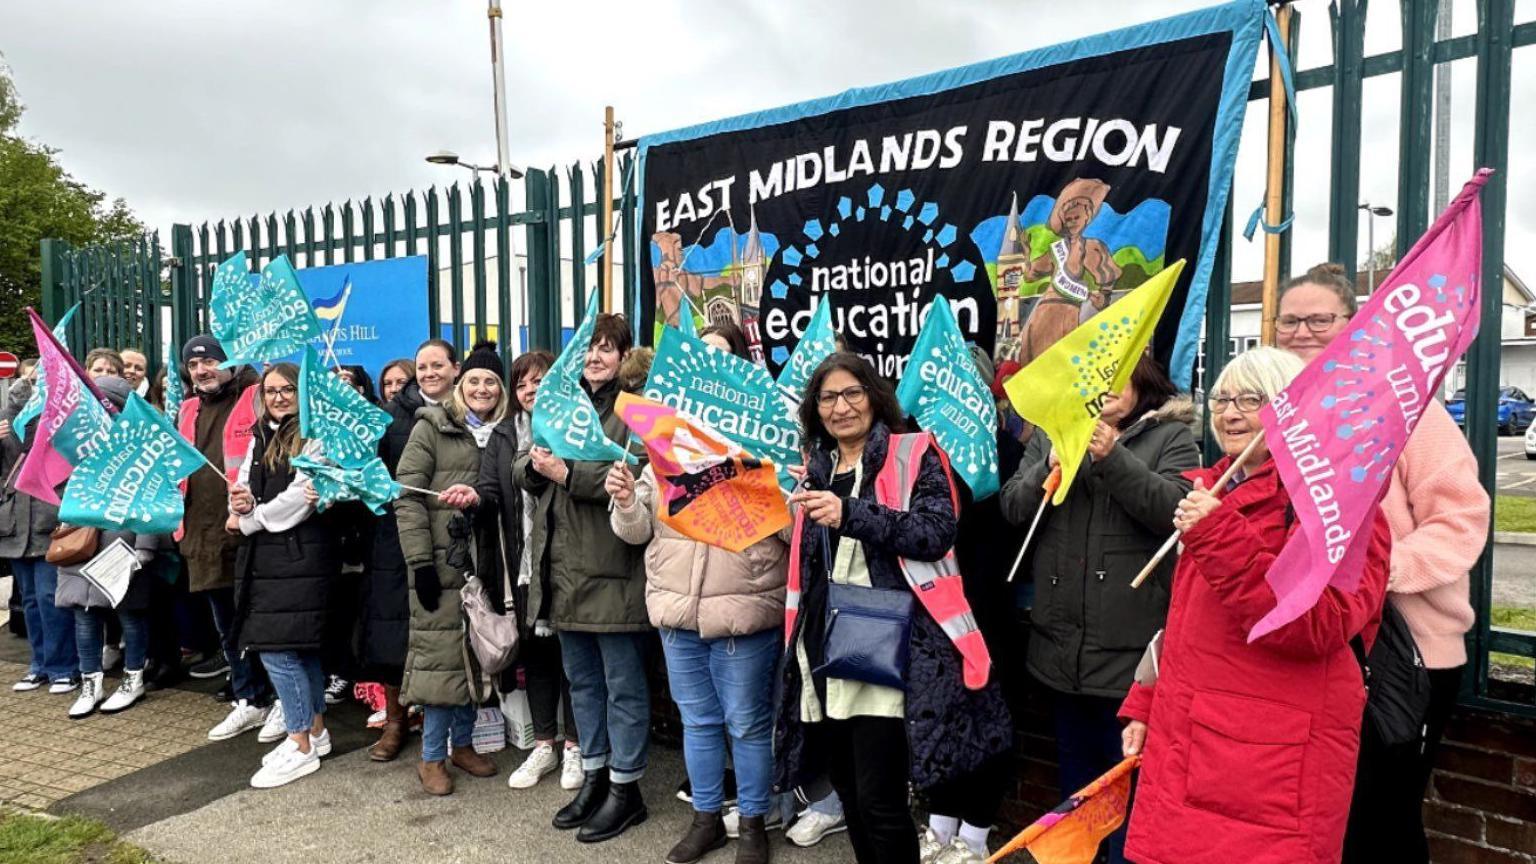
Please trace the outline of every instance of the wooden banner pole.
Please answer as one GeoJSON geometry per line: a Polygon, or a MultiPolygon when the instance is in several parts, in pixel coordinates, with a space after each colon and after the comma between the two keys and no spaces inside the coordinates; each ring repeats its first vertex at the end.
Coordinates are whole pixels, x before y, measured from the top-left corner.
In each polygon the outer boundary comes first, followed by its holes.
{"type": "MultiPolygon", "coordinates": [[[[1283,210],[1284,173],[1287,143],[1288,103],[1279,62],[1279,52],[1289,50],[1287,45],[1292,9],[1287,2],[1275,11],[1282,45],[1271,47],[1266,194],[1264,208],[1264,218],[1267,225],[1279,225],[1285,217],[1283,210]]],[[[1272,346],[1276,343],[1275,321],[1277,314],[1280,275],[1281,235],[1265,230],[1264,235],[1265,248],[1262,293],[1261,341],[1263,345],[1272,346]]]]}
{"type": "Polygon", "coordinates": [[[613,312],[612,302],[615,260],[613,254],[614,244],[611,240],[613,233],[613,180],[615,168],[614,134],[615,128],[614,107],[606,106],[604,118],[604,168],[602,190],[601,214],[604,237],[599,238],[599,242],[607,241],[604,247],[600,275],[602,311],[613,312]]]}
{"type": "MultiPolygon", "coordinates": [[[[1252,454],[1263,437],[1261,430],[1253,438],[1244,450],[1235,458],[1210,491],[1218,497],[1222,495],[1227,485],[1252,454]]],[[[1172,550],[1182,536],[1182,532],[1176,530],[1164,543],[1155,555],[1131,582],[1131,588],[1138,588],[1172,550]]]]}

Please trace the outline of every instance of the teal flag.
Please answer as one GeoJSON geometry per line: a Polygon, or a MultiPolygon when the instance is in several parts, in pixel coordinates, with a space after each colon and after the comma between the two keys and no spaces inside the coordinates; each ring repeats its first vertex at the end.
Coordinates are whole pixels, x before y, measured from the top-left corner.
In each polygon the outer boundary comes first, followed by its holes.
{"type": "Polygon", "coordinates": [[[210,332],[221,344],[227,346],[235,341],[241,329],[248,326],[263,298],[262,292],[251,284],[248,260],[245,252],[241,251],[222,262],[214,271],[208,303],[210,332]]]}
{"type": "Polygon", "coordinates": [[[356,468],[345,468],[320,459],[299,455],[292,459],[293,466],[309,478],[318,497],[317,510],[322,512],[339,502],[357,500],[365,504],[373,513],[382,515],[387,504],[400,496],[402,488],[392,477],[383,462],[376,455],[356,468]]]}
{"type": "Polygon", "coordinates": [[[163,412],[173,425],[178,423],[179,408],[184,398],[184,388],[179,365],[176,360],[174,347],[169,339],[165,344],[163,361],[167,376],[163,396],[163,412]]]}
{"type": "Polygon", "coordinates": [[[174,532],[183,515],[183,497],[177,484],[204,463],[199,454],[178,432],[173,424],[135,393],[130,395],[124,409],[112,422],[103,446],[94,449],[76,465],[66,486],[59,513],[61,522],[148,534],[174,532]]]}
{"type": "Polygon", "coordinates": [[[347,468],[361,467],[376,457],[377,443],[391,422],[390,415],[369,402],[352,387],[323,365],[312,347],[305,346],[299,383],[300,434],[307,439],[318,439],[324,443],[326,455],[340,466],[347,468]]]}
{"type": "Polygon", "coordinates": [[[772,378],[764,368],[728,352],[711,347],[700,339],[667,325],[661,337],[644,391],[645,397],[673,408],[721,433],[756,456],[771,460],[777,468],[780,484],[789,489],[794,484],[786,468],[802,463],[800,431],[792,406],[781,398],[772,378]]]}
{"type": "Polygon", "coordinates": [[[574,334],[539,385],[531,421],[534,443],[547,448],[558,458],[582,461],[612,461],[631,458],[623,447],[606,437],[593,402],[580,383],[598,312],[599,293],[592,292],[584,317],[574,334]]]}
{"type": "Polygon", "coordinates": [[[931,305],[896,391],[903,413],[916,419],[921,428],[934,434],[941,447],[950,456],[952,468],[970,489],[975,500],[983,499],[999,491],[996,406],[989,387],[978,372],[946,297],[939,295],[931,305]]]}
{"type": "Polygon", "coordinates": [[[112,416],[100,400],[93,397],[83,382],[75,386],[75,393],[67,398],[75,403],[74,409],[63,415],[52,438],[52,446],[70,465],[78,467],[87,458],[97,451],[103,443],[107,441],[112,427],[112,416]]]}
{"type": "Polygon", "coordinates": [[[829,356],[837,351],[836,338],[830,322],[831,301],[824,298],[819,304],[807,328],[785,366],[781,369],[777,383],[780,391],[791,406],[791,411],[797,409],[804,395],[804,390],[816,368],[829,356]]]}
{"type": "MultiPolygon", "coordinates": [[[[27,425],[42,412],[46,398],[46,371],[43,358],[40,353],[33,380],[33,390],[28,399],[12,422],[13,430],[19,441],[25,441],[27,425]]],[[[51,331],[62,347],[68,348],[66,333],[68,326],[81,304],[77,302],[67,311],[51,331]]]]}
{"type": "MultiPolygon", "coordinates": [[[[220,365],[226,368],[260,363],[290,356],[301,350],[313,340],[322,338],[321,328],[307,297],[300,286],[297,274],[286,256],[280,256],[263,268],[258,288],[253,292],[245,281],[243,295],[233,294],[239,289],[231,279],[224,279],[219,304],[210,299],[210,309],[221,308],[223,315],[233,318],[233,322],[221,322],[218,326],[233,331],[227,339],[215,333],[229,358],[220,365]]],[[[215,277],[215,291],[221,290],[220,279],[215,277]]]]}

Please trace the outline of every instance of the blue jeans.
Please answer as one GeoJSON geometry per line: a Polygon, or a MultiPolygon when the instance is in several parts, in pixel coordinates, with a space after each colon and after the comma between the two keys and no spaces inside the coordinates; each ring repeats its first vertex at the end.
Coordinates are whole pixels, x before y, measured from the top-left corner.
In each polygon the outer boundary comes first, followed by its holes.
{"type": "Polygon", "coordinates": [[[12,559],[12,570],[21,588],[24,617],[27,625],[27,637],[31,651],[30,673],[47,677],[52,681],[72,679],[79,675],[78,660],[75,644],[75,622],[71,610],[55,607],[55,598],[58,580],[55,566],[39,557],[12,559]]]}
{"type": "Polygon", "coordinates": [[[262,651],[259,655],[281,703],[285,729],[291,735],[310,730],[315,717],[326,712],[325,696],[326,680],[318,652],[310,651],[262,651]]]}
{"type": "MultiPolygon", "coordinates": [[[[105,607],[74,609],[75,638],[79,660],[79,668],[82,674],[94,674],[102,672],[103,636],[111,610],[105,607]]],[[[118,611],[117,615],[122,625],[124,671],[143,671],[148,643],[147,616],[141,612],[118,611]]]]}
{"type": "Polygon", "coordinates": [[[684,756],[696,812],[717,813],[722,807],[727,735],[738,781],[739,808],[742,816],[767,816],[771,802],[773,776],[772,733],[773,672],[780,653],[780,633],[776,629],[741,637],[702,639],[695,630],[662,628],[661,634],[672,698],[680,710],[684,731],[684,756]]]}
{"type": "Polygon", "coordinates": [[[609,767],[611,782],[630,783],[642,778],[646,767],[649,738],[649,693],[644,663],[646,633],[594,633],[561,631],[559,635],[565,672],[570,684],[572,707],[575,715],[584,771],[590,772],[609,767]]]}
{"type": "Polygon", "coordinates": [[[238,635],[233,627],[236,613],[233,588],[219,588],[203,592],[207,598],[223,652],[230,669],[230,682],[232,691],[236,700],[244,699],[253,704],[263,704],[267,701],[268,689],[259,672],[250,660],[241,655],[238,645],[238,635]]]}
{"type": "MultiPolygon", "coordinates": [[[[1122,725],[1117,716],[1120,700],[1111,698],[1055,692],[1051,694],[1057,737],[1061,793],[1063,801],[1118,764],[1122,758],[1122,725]]],[[[1125,864],[1124,850],[1128,821],[1104,840],[1102,847],[1106,852],[1109,864],[1125,864]]]]}
{"type": "Polygon", "coordinates": [[[474,705],[466,704],[455,706],[423,705],[422,745],[422,761],[427,762],[443,761],[448,758],[448,746],[451,742],[453,749],[471,749],[476,712],[474,705]]]}

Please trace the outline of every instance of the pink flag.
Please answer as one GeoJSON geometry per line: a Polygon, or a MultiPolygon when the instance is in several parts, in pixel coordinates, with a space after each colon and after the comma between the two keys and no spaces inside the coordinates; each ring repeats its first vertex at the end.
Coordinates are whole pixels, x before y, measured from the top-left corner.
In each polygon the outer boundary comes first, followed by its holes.
{"type": "Polygon", "coordinates": [[[1354,316],[1347,329],[1262,411],[1266,442],[1292,501],[1298,527],[1265,576],[1278,603],[1248,634],[1251,642],[1310,611],[1328,585],[1353,592],[1358,586],[1378,504],[1388,488],[1393,467],[1425,407],[1434,398],[1445,375],[1472,342],[1478,327],[1482,243],[1479,195],[1491,172],[1481,169],[1354,316]]]}
{"type": "Polygon", "coordinates": [[[69,439],[70,453],[77,453],[94,435],[93,423],[87,418],[102,415],[82,400],[95,400],[104,415],[115,413],[72,355],[57,342],[48,325],[29,307],[27,313],[30,319],[42,362],[40,367],[45,375],[46,398],[29,451],[16,476],[15,489],[57,506],[61,502],[55,487],[67,480],[74,465],[55,444],[55,436],[62,431],[69,439]]]}

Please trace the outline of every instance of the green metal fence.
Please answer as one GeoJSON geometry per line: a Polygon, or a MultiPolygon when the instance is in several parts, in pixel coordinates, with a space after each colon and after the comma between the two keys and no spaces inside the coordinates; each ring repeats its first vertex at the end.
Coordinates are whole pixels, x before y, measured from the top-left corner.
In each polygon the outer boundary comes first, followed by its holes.
{"type": "MultiPolygon", "coordinates": [[[[254,269],[281,253],[299,267],[426,253],[431,260],[428,297],[431,322],[448,322],[457,345],[488,336],[494,301],[497,339],[505,354],[514,346],[512,322],[527,326],[531,345],[552,348],[595,286],[582,259],[609,233],[588,190],[602,189],[601,165],[585,170],[579,165],[531,171],[522,183],[475,183],[287,213],[173,228],[169,261],[162,262],[153,235],[127,248],[70,249],[57,240],[44,242],[45,310],[55,318],[73,299],[86,299],[75,345],[124,344],[137,336],[153,363],[158,354],[160,316],[168,316],[170,337],[178,343],[205,326],[212,268],[236,251],[246,250],[254,269]],[[167,264],[168,288],[162,293],[161,263],[167,264]]],[[[1429,225],[1431,86],[1435,65],[1474,58],[1477,65],[1475,163],[1499,170],[1483,192],[1484,274],[1503,273],[1513,49],[1536,44],[1536,21],[1514,24],[1514,0],[1476,0],[1477,32],[1438,41],[1434,36],[1438,0],[1401,0],[1401,49],[1365,56],[1366,0],[1333,0],[1328,9],[1333,63],[1296,73],[1296,90],[1331,89],[1331,115],[1302,114],[1300,123],[1331,123],[1332,147],[1329,167],[1329,258],[1355,273],[1358,243],[1363,80],[1400,73],[1400,135],[1398,147],[1397,251],[1400,255],[1429,225]]],[[[1536,715],[1536,680],[1511,685],[1489,679],[1489,653],[1536,657],[1536,634],[1491,627],[1492,549],[1491,543],[1471,576],[1479,624],[1467,638],[1474,671],[1466,678],[1465,702],[1536,715]]],[[[1496,494],[1495,404],[1499,382],[1500,293],[1490,279],[1483,292],[1482,329],[1468,356],[1467,432],[1485,488],[1496,494]]],[[[1203,379],[1211,380],[1229,359],[1232,218],[1229,210],[1208,300],[1203,379]]],[[[623,262],[636,260],[635,214],[631,153],[620,164],[622,196],[614,202],[622,223],[616,242],[623,262]]],[[[637,301],[632,268],[621,265],[622,281],[613,294],[631,312],[637,301]]],[[[1282,192],[1289,213],[1297,168],[1289,158],[1282,192]]],[[[1292,271],[1290,232],[1281,242],[1281,277],[1292,271]]],[[[1289,43],[1294,67],[1301,23],[1300,12],[1292,15],[1289,43]]],[[[1253,82],[1250,101],[1268,100],[1269,81],[1253,82]]]]}

